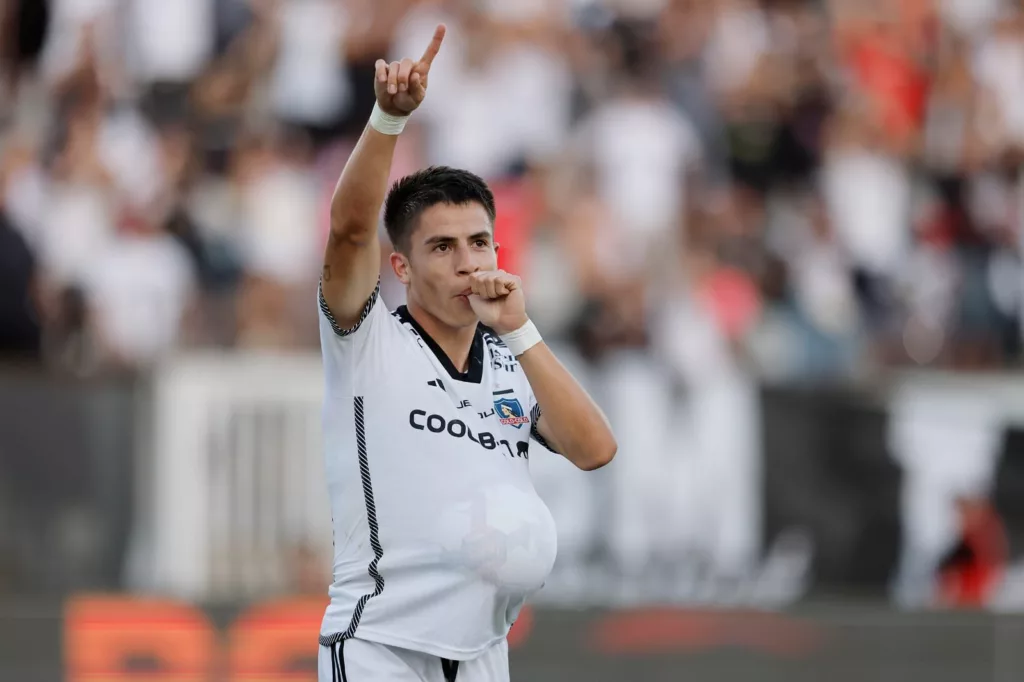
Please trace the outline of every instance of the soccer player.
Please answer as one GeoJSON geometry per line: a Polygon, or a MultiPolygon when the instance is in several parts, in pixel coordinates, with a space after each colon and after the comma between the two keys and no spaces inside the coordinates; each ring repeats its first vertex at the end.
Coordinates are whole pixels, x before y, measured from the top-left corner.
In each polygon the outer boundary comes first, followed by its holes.
{"type": "Polygon", "coordinates": [[[375,109],[338,182],[331,207],[331,226],[319,291],[320,329],[325,374],[324,445],[335,541],[334,578],[320,636],[319,681],[499,682],[509,680],[506,636],[527,596],[541,587],[555,560],[556,534],[551,515],[534,490],[528,468],[530,437],[588,471],[610,462],[618,446],[601,411],[545,345],[527,315],[520,278],[497,269],[493,195],[484,182],[469,172],[441,167],[425,169],[387,187],[397,136],[426,95],[431,65],[446,33],[442,24],[419,61],[376,62],[375,109]],[[380,249],[376,225],[383,203],[385,225],[395,250],[389,263],[407,290],[407,304],[390,313],[379,296],[380,249]]]}

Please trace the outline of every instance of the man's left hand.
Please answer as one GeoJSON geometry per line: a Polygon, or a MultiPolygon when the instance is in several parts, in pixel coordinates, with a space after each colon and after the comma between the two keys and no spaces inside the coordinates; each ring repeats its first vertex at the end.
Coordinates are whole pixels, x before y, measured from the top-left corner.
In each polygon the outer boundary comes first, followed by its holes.
{"type": "Polygon", "coordinates": [[[470,277],[471,294],[469,298],[470,305],[482,323],[490,327],[501,336],[521,328],[528,320],[525,307],[525,299],[520,278],[500,270],[473,273],[470,277]]]}

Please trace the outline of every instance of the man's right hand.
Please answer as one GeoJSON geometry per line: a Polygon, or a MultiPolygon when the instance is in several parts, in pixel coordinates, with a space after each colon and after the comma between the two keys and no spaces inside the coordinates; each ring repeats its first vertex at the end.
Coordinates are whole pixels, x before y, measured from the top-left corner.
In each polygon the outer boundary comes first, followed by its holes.
{"type": "Polygon", "coordinates": [[[374,88],[378,104],[385,113],[395,116],[407,116],[417,109],[423,101],[426,94],[430,67],[442,44],[446,31],[445,25],[441,24],[436,28],[433,38],[420,59],[416,61],[407,58],[399,62],[388,63],[381,59],[376,62],[376,73],[374,88]]]}

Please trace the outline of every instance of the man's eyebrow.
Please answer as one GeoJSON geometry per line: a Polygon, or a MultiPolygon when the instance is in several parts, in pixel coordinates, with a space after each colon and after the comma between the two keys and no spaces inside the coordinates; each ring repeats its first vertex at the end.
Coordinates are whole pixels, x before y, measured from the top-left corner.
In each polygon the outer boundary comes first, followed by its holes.
{"type": "MultiPolygon", "coordinates": [[[[425,240],[423,244],[430,245],[444,243],[449,243],[456,242],[457,238],[446,235],[436,235],[425,240]]],[[[485,239],[490,240],[492,237],[490,231],[485,230],[474,234],[467,238],[471,241],[475,241],[481,239],[485,239]]]]}
{"type": "Polygon", "coordinates": [[[428,238],[423,243],[428,245],[440,243],[448,243],[456,241],[454,237],[443,235],[439,235],[428,238]]]}

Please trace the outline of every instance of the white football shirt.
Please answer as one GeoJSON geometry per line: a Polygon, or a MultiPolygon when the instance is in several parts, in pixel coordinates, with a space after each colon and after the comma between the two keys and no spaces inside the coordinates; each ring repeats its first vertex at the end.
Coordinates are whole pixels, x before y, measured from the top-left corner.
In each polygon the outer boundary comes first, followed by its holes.
{"type": "Polygon", "coordinates": [[[556,532],[552,516],[535,491],[528,469],[529,438],[540,439],[535,427],[540,410],[521,367],[496,334],[481,324],[474,337],[468,370],[462,374],[402,306],[392,314],[379,297],[379,284],[355,328],[340,330],[319,293],[320,331],[326,381],[324,412],[324,446],[334,532],[334,578],[319,641],[325,645],[353,637],[455,660],[470,660],[505,637],[527,597],[541,587],[556,558],[556,532]]]}

